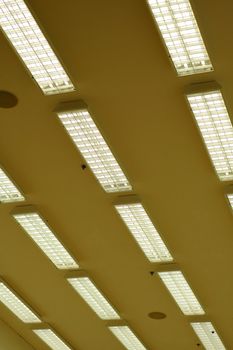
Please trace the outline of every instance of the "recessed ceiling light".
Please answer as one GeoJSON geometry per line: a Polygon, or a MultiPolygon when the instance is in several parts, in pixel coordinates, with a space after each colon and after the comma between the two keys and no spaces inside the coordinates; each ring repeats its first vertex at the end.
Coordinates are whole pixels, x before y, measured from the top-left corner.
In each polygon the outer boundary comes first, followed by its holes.
{"type": "Polygon", "coordinates": [[[233,129],[220,89],[215,91],[200,92],[192,94],[188,94],[187,98],[203,138],[212,161],[220,180],[233,180],[233,129]]]}
{"type": "Polygon", "coordinates": [[[66,345],[64,341],[59,338],[51,329],[34,329],[33,332],[47,344],[51,349],[56,350],[71,350],[71,348],[66,345]]]}
{"type": "Polygon", "coordinates": [[[0,108],[6,108],[6,109],[15,107],[17,105],[18,101],[17,97],[13,94],[7,91],[1,90],[0,93],[0,108]]]}
{"type": "Polygon", "coordinates": [[[87,109],[86,105],[82,101],[77,101],[78,107],[69,108],[67,104],[64,105],[67,110],[57,111],[58,116],[66,130],[90,167],[99,182],[106,192],[114,192],[131,191],[132,188],[110,149],[99,131],[87,109]]]}
{"type": "Polygon", "coordinates": [[[37,323],[41,322],[41,321],[29,307],[12,291],[8,287],[4,282],[0,281],[0,301],[9,309],[20,319],[24,322],[27,323],[37,323]]]}
{"type": "Polygon", "coordinates": [[[226,349],[218,335],[211,322],[195,322],[190,324],[201,341],[206,350],[226,350],[226,349]]]}
{"type": "Polygon", "coordinates": [[[22,210],[16,208],[13,212],[13,216],[20,225],[25,231],[33,240],[47,256],[55,265],[58,269],[73,269],[78,268],[78,265],[56,237],[47,225],[42,219],[39,214],[33,211],[31,212],[29,211],[34,209],[28,209],[25,206],[25,210],[23,207],[22,212],[17,213],[18,209],[20,211],[22,210]]]}
{"type": "Polygon", "coordinates": [[[161,262],[172,261],[173,259],[163,241],[154,226],[142,205],[139,203],[133,203],[129,204],[118,204],[114,206],[118,212],[135,239],[147,257],[151,262],[161,262]]]}
{"type": "Polygon", "coordinates": [[[210,60],[199,29],[193,12],[189,0],[147,0],[157,24],[174,65],[179,76],[202,73],[213,70],[210,60]]]}
{"type": "Polygon", "coordinates": [[[169,271],[167,272],[160,272],[158,273],[160,277],[171,294],[182,311],[186,315],[200,315],[205,313],[201,306],[183,275],[181,271],[169,271]]]}
{"type": "Polygon", "coordinates": [[[0,25],[4,33],[11,43],[39,86],[45,94],[55,94],[73,91],[74,87],[69,78],[55,54],[36,22],[27,6],[23,0],[0,0],[0,25]]]}
{"type": "Polygon", "coordinates": [[[95,286],[92,282],[88,277],[77,277],[75,278],[69,278],[67,279],[68,281],[72,286],[80,295],[101,319],[109,320],[114,319],[119,319],[120,317],[119,316],[110,304],[106,299],[95,286]]]}
{"type": "Polygon", "coordinates": [[[125,326],[112,326],[108,328],[110,329],[110,330],[118,339],[125,347],[126,349],[131,350],[146,350],[146,348],[144,346],[134,334],[129,327],[125,326]]]}
{"type": "Polygon", "coordinates": [[[227,194],[228,199],[232,209],[233,209],[233,194],[227,194]]]}
{"type": "Polygon", "coordinates": [[[0,202],[6,203],[10,202],[14,202],[23,201],[25,200],[24,196],[23,196],[14,184],[2,169],[0,167],[0,202]]]}

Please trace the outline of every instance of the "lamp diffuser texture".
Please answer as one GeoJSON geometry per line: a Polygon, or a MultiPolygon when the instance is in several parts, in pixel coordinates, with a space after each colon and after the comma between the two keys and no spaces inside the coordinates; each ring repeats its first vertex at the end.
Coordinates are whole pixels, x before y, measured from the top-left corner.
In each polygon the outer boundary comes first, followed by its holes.
{"type": "Polygon", "coordinates": [[[2,169],[0,167],[0,202],[6,203],[22,201],[25,199],[24,197],[16,187],[10,179],[2,169]]]}
{"type": "Polygon", "coordinates": [[[210,92],[205,92],[193,94],[188,94],[187,98],[195,118],[212,161],[220,180],[233,180],[233,130],[230,118],[227,111],[222,95],[220,91],[208,91],[210,92]]]}
{"type": "Polygon", "coordinates": [[[13,215],[16,220],[40,248],[47,256],[56,266],[57,268],[62,269],[71,269],[78,268],[78,264],[74,260],[63,246],[50,229],[45,223],[40,216],[40,215],[34,212],[35,213],[13,214],[13,215]]]}
{"type": "Polygon", "coordinates": [[[194,322],[196,323],[191,323],[191,325],[204,346],[206,350],[226,350],[226,349],[218,335],[211,322],[194,322]]]}
{"type": "Polygon", "coordinates": [[[37,323],[41,322],[39,318],[13,293],[3,282],[0,282],[0,301],[8,308],[20,319],[24,322],[27,323],[37,323]]]}
{"type": "Polygon", "coordinates": [[[87,110],[83,109],[84,110],[78,110],[63,112],[58,112],[58,116],[60,119],[66,130],[81,153],[88,164],[101,185],[106,192],[114,192],[131,191],[132,188],[123,172],[107,144],[101,134],[87,110]]]}
{"type": "Polygon", "coordinates": [[[120,317],[119,316],[110,304],[106,299],[99,291],[88,277],[78,277],[76,278],[69,278],[68,281],[72,286],[80,295],[101,319],[109,320],[114,319],[119,319],[120,317]]]}
{"type": "Polygon", "coordinates": [[[7,38],[11,43],[41,89],[46,94],[55,94],[67,92],[74,90],[74,87],[65,71],[49,44],[32,15],[29,9],[23,0],[0,0],[0,25],[7,38]]]}
{"type": "Polygon", "coordinates": [[[147,0],[157,24],[174,65],[179,76],[202,73],[213,69],[205,46],[192,9],[189,0],[147,0]]]}
{"type": "Polygon", "coordinates": [[[171,294],[182,311],[186,315],[200,315],[205,313],[201,306],[189,285],[183,275],[181,271],[170,271],[168,272],[159,272],[160,277],[171,294]]]}
{"type": "Polygon", "coordinates": [[[71,350],[71,348],[66,345],[52,330],[48,329],[36,329],[32,331],[39,337],[53,350],[71,350]]]}
{"type": "Polygon", "coordinates": [[[126,204],[116,205],[115,207],[118,212],[128,228],[148,259],[152,262],[161,262],[172,261],[173,259],[168,250],[166,246],[160,236],[143,207],[140,203],[135,203],[131,204],[126,204]]]}
{"type": "Polygon", "coordinates": [[[146,350],[146,348],[144,346],[134,334],[129,327],[125,326],[113,326],[108,328],[110,329],[110,330],[116,337],[125,347],[126,349],[131,350],[146,350]]]}

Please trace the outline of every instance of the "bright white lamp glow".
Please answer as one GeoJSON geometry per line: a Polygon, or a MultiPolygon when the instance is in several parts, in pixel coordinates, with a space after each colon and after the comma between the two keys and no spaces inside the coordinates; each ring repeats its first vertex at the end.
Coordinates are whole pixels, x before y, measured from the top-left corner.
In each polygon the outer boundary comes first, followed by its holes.
{"type": "Polygon", "coordinates": [[[114,319],[119,319],[120,317],[119,316],[110,304],[106,299],[99,291],[91,281],[88,277],[78,277],[76,278],[68,278],[68,281],[72,286],[80,295],[93,310],[101,319],[109,320],[114,319]]]}
{"type": "Polygon", "coordinates": [[[0,282],[0,301],[8,308],[20,319],[24,322],[27,323],[40,323],[41,321],[16,295],[2,282],[0,282]]]}
{"type": "Polygon", "coordinates": [[[118,339],[125,347],[126,349],[131,350],[146,350],[146,348],[144,346],[138,339],[130,329],[129,327],[125,326],[113,326],[108,328],[110,329],[110,330],[118,339]]]}
{"type": "Polygon", "coordinates": [[[71,350],[71,348],[66,345],[52,330],[48,329],[36,329],[32,331],[45,342],[51,349],[56,350],[71,350]]]}
{"type": "Polygon", "coordinates": [[[78,268],[78,265],[59,241],[50,229],[45,223],[40,216],[40,215],[35,212],[28,213],[21,213],[17,214],[16,212],[13,216],[21,226],[40,248],[55,265],[60,269],[71,269],[78,268]]]}
{"type": "Polygon", "coordinates": [[[233,180],[233,129],[222,95],[220,91],[208,91],[210,92],[205,92],[187,95],[188,101],[192,110],[200,130],[208,151],[220,180],[233,180]]]}
{"type": "Polygon", "coordinates": [[[186,315],[200,315],[205,313],[190,287],[183,275],[181,271],[170,271],[168,272],[160,272],[158,273],[160,277],[171,294],[182,311],[186,315]]]}
{"type": "Polygon", "coordinates": [[[25,199],[13,183],[1,168],[0,169],[0,202],[5,202],[3,203],[12,202],[22,201],[25,199]]]}
{"type": "Polygon", "coordinates": [[[228,194],[227,196],[230,204],[233,210],[233,194],[228,194]]]}
{"type": "Polygon", "coordinates": [[[149,5],[156,21],[177,72],[179,76],[201,73],[212,70],[212,66],[193,12],[189,0],[148,0],[149,5]]]}
{"type": "Polygon", "coordinates": [[[115,205],[115,207],[118,212],[128,228],[147,257],[151,262],[161,262],[172,261],[173,259],[161,238],[143,207],[140,203],[135,203],[131,204],[123,204],[115,205]]]}
{"type": "Polygon", "coordinates": [[[106,192],[113,192],[130,191],[132,188],[112,153],[90,115],[86,108],[79,110],[75,110],[62,112],[58,112],[58,116],[60,119],[66,130],[85,159],[96,177],[106,192]]]}
{"type": "Polygon", "coordinates": [[[40,29],[25,3],[23,0],[0,0],[0,25],[3,31],[23,61],[33,77],[45,94],[54,94],[68,92],[74,90],[74,87],[55,54],[40,29]]]}
{"type": "Polygon", "coordinates": [[[222,342],[213,326],[210,322],[198,322],[194,323],[190,323],[202,343],[206,350],[226,350],[226,349],[222,342]]]}

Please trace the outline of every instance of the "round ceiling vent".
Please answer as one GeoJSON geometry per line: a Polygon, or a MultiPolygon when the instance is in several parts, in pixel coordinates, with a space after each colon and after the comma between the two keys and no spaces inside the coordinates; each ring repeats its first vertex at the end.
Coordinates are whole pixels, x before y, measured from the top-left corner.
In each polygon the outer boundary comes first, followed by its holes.
{"type": "Polygon", "coordinates": [[[18,102],[18,101],[17,97],[13,94],[7,91],[1,90],[0,91],[0,108],[12,108],[16,106],[18,102]]]}
{"type": "Polygon", "coordinates": [[[162,319],[166,318],[166,314],[165,314],[161,312],[151,312],[147,315],[151,318],[154,319],[162,319]]]}

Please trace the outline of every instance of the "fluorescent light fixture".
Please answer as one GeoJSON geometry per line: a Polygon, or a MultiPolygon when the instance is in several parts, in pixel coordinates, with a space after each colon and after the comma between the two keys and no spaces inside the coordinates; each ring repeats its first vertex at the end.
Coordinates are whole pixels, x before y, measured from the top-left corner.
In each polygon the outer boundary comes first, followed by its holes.
{"type": "Polygon", "coordinates": [[[130,191],[132,188],[128,181],[107,144],[101,134],[94,122],[85,105],[81,104],[81,109],[62,111],[57,113],[63,125],[88,164],[101,185],[106,192],[113,192],[130,191]]]}
{"type": "Polygon", "coordinates": [[[218,335],[211,322],[196,322],[191,324],[195,332],[201,341],[206,350],[226,350],[226,349],[218,335]]]}
{"type": "Polygon", "coordinates": [[[13,216],[20,225],[34,241],[53,263],[60,269],[71,269],[78,268],[78,265],[59,241],[55,236],[48,226],[47,226],[38,213],[34,212],[27,212],[23,213],[13,213],[13,216]]]}
{"type": "Polygon", "coordinates": [[[115,205],[116,210],[117,210],[121,217],[143,251],[147,257],[151,262],[161,262],[172,261],[173,259],[161,238],[143,207],[140,203],[133,203],[131,204],[123,204],[115,205]]]}
{"type": "Polygon", "coordinates": [[[232,209],[233,209],[233,194],[227,194],[228,199],[232,209]]]}
{"type": "Polygon", "coordinates": [[[55,94],[73,91],[74,87],[65,71],[36,22],[25,3],[23,0],[0,0],[0,26],[7,37],[39,86],[45,94],[55,94]]]}
{"type": "Polygon", "coordinates": [[[4,282],[0,281],[0,301],[9,309],[20,319],[24,322],[27,323],[40,323],[41,321],[29,308],[29,307],[25,305],[25,303],[20,300],[8,287],[4,282]]]}
{"type": "Polygon", "coordinates": [[[47,344],[51,349],[56,350],[71,350],[71,348],[66,345],[51,329],[34,329],[33,332],[47,344]]]}
{"type": "Polygon", "coordinates": [[[108,328],[110,329],[110,330],[118,339],[125,347],[126,349],[131,350],[146,350],[146,348],[144,346],[134,334],[130,329],[129,327],[125,326],[113,326],[108,328]]]}
{"type": "Polygon", "coordinates": [[[163,282],[171,294],[182,311],[186,315],[200,315],[205,313],[190,287],[183,275],[181,271],[169,271],[167,272],[160,272],[158,273],[163,282]]]}
{"type": "Polygon", "coordinates": [[[120,317],[119,316],[110,304],[106,299],[99,291],[91,281],[88,277],[79,277],[75,278],[68,278],[68,281],[72,286],[80,295],[93,310],[101,319],[108,320],[119,319],[120,317]]]}
{"type": "Polygon", "coordinates": [[[3,170],[0,167],[0,202],[5,202],[3,203],[20,201],[26,200],[16,187],[3,170]]]}
{"type": "Polygon", "coordinates": [[[189,0],[148,0],[148,3],[151,9],[153,15],[156,21],[169,53],[177,72],[179,76],[201,73],[213,70],[210,60],[194,15],[189,0]]]}
{"type": "Polygon", "coordinates": [[[202,135],[208,151],[220,180],[233,180],[233,130],[231,122],[220,90],[213,91],[201,92],[193,94],[188,94],[187,97],[189,103],[202,135]]]}

